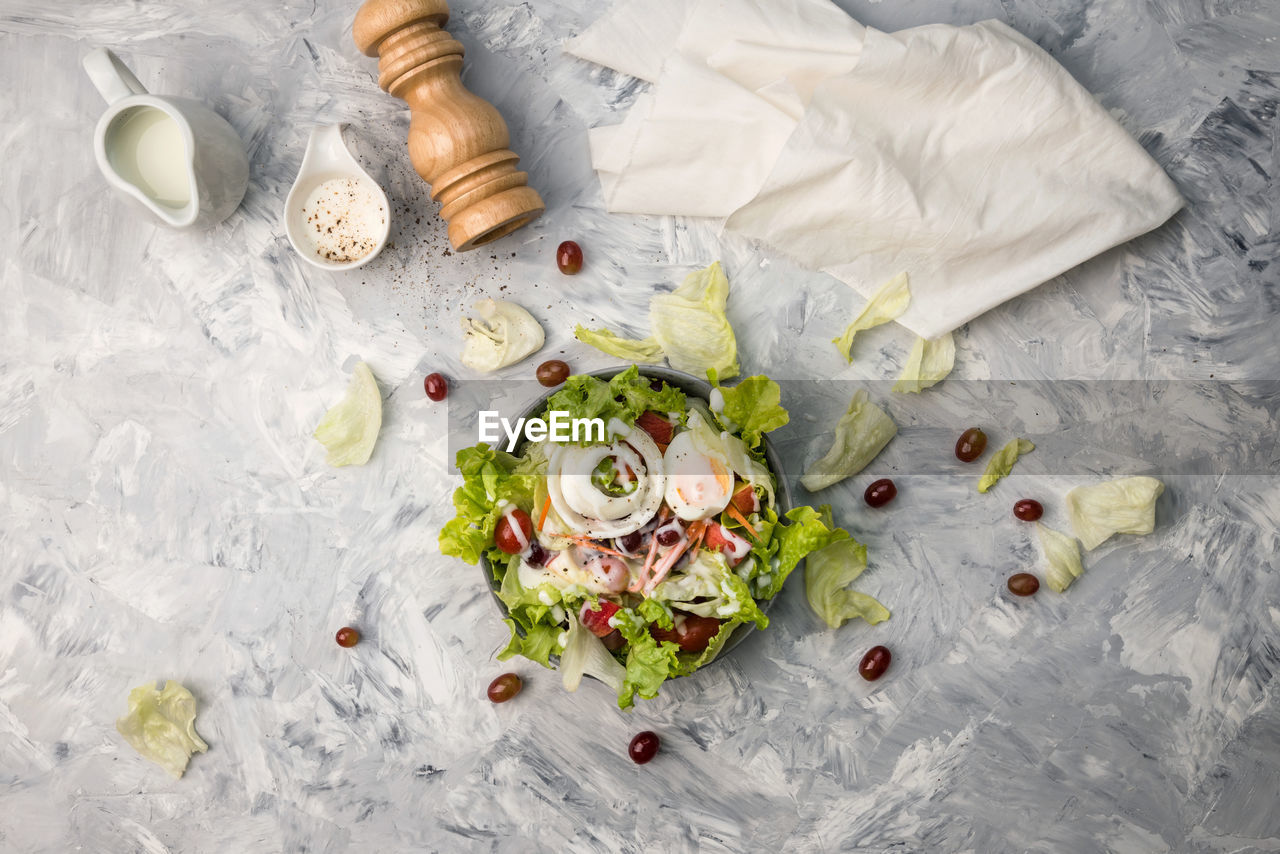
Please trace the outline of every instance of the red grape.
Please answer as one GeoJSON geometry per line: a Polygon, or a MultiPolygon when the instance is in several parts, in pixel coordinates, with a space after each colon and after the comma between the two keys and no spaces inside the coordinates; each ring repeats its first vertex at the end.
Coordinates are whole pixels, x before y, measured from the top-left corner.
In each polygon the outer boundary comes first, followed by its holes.
{"type": "Polygon", "coordinates": [[[583,253],[581,248],[575,241],[563,241],[558,247],[556,255],[557,264],[561,272],[566,275],[573,275],[578,273],[583,265],[583,253]]]}
{"type": "Polygon", "coordinates": [[[1033,595],[1038,591],[1040,584],[1036,576],[1028,573],[1018,573],[1011,576],[1007,581],[1007,585],[1010,592],[1018,596],[1029,596],[1033,595]]]}
{"type": "Polygon", "coordinates": [[[955,452],[956,457],[964,462],[972,462],[982,455],[986,447],[987,441],[987,436],[980,428],[975,427],[967,429],[963,432],[956,443],[955,452]]]}
{"type": "Polygon", "coordinates": [[[1038,501],[1031,499],[1023,499],[1016,502],[1013,509],[1014,516],[1023,521],[1035,521],[1041,518],[1044,512],[1043,507],[1038,501]]]}
{"type": "Polygon", "coordinates": [[[660,740],[657,734],[651,731],[645,731],[636,735],[629,744],[628,753],[633,762],[637,764],[645,764],[652,760],[658,752],[660,745],[660,740]]]}
{"type": "Polygon", "coordinates": [[[859,674],[868,681],[874,681],[880,678],[888,668],[891,662],[892,656],[888,648],[881,646],[875,646],[865,654],[859,665],[859,674]]]}
{"type": "Polygon", "coordinates": [[[494,703],[503,703],[515,697],[522,688],[522,681],[516,673],[506,673],[499,676],[492,681],[487,690],[488,698],[494,703]]]}
{"type": "Polygon", "coordinates": [[[442,400],[447,396],[448,390],[448,383],[445,377],[438,372],[427,375],[424,381],[424,387],[426,395],[432,400],[438,402],[442,400]]]}
{"type": "Polygon", "coordinates": [[[549,360],[536,367],[536,378],[543,387],[553,387],[564,383],[570,374],[569,364],[561,360],[549,360]]]}
{"type": "Polygon", "coordinates": [[[347,648],[355,646],[360,641],[360,632],[356,629],[352,627],[343,627],[337,631],[335,638],[338,645],[347,648]]]}
{"type": "Polygon", "coordinates": [[[897,493],[896,484],[890,479],[880,479],[869,485],[864,493],[864,499],[867,504],[874,508],[882,507],[894,499],[897,493]]]}

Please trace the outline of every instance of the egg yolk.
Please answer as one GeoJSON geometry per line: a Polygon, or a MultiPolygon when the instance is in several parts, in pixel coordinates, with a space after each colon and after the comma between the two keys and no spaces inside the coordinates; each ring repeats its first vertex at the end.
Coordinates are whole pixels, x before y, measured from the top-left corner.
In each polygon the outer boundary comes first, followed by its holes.
{"type": "Polygon", "coordinates": [[[676,482],[675,491],[683,501],[692,505],[704,501],[709,497],[718,498],[728,494],[732,489],[734,476],[715,460],[706,460],[709,464],[710,471],[693,473],[677,472],[673,478],[676,482]]]}

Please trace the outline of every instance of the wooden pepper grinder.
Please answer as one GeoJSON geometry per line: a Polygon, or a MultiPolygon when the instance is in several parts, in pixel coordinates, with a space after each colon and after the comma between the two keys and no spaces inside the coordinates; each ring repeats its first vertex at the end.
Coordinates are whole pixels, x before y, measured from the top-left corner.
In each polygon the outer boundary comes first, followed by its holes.
{"type": "Polygon", "coordinates": [[[357,47],[367,56],[379,56],[379,87],[408,102],[412,114],[407,148],[416,171],[430,185],[432,198],[443,204],[439,215],[448,223],[448,236],[456,251],[470,250],[516,230],[537,218],[546,207],[537,191],[527,186],[528,173],[517,171],[518,156],[507,148],[510,141],[507,125],[493,105],[465,89],[460,79],[464,47],[443,29],[450,15],[446,0],[366,0],[354,19],[353,36],[357,47]]]}

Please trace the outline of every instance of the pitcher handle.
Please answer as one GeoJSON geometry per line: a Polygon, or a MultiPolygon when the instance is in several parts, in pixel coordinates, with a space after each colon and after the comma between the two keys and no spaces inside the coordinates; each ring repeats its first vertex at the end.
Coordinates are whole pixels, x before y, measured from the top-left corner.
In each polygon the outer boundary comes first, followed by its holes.
{"type": "Polygon", "coordinates": [[[147,90],[125,64],[109,49],[100,47],[95,49],[85,56],[82,63],[91,81],[109,105],[133,95],[147,94],[147,90]]]}

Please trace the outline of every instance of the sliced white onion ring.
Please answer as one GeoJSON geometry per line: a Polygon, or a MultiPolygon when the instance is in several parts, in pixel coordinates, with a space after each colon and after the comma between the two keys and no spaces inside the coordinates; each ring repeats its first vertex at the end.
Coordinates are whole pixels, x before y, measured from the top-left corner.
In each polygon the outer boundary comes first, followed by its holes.
{"type": "Polygon", "coordinates": [[[644,430],[634,429],[613,444],[585,446],[566,445],[556,448],[549,457],[548,474],[548,494],[554,508],[567,527],[576,533],[595,538],[618,537],[640,529],[656,514],[663,500],[666,483],[663,455],[653,440],[644,430]],[[592,482],[593,469],[606,457],[615,457],[628,465],[637,477],[636,487],[630,494],[615,496],[603,494],[592,482]]]}

